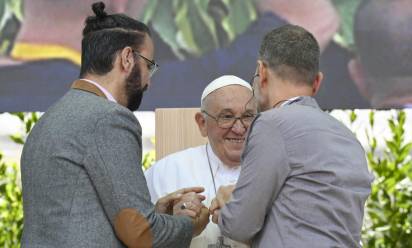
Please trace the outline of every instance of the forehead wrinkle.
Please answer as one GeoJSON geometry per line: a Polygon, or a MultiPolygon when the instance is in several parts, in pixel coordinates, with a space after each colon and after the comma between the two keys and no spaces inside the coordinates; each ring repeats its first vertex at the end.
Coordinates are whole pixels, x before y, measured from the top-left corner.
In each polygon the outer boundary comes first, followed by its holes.
{"type": "Polygon", "coordinates": [[[246,105],[252,96],[252,92],[246,88],[242,86],[234,85],[224,87],[213,92],[204,99],[207,100],[207,108],[214,111],[220,113],[225,111],[229,111],[233,113],[243,113],[249,110],[253,110],[249,103],[246,107],[246,105]]]}

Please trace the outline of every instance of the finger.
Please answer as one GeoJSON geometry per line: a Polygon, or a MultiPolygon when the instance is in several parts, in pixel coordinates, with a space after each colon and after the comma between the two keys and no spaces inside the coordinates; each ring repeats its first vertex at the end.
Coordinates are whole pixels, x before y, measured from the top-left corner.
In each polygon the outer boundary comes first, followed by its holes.
{"type": "Polygon", "coordinates": [[[217,217],[214,215],[213,214],[212,221],[214,224],[218,224],[218,217],[217,217]]]}
{"type": "Polygon", "coordinates": [[[182,210],[179,214],[180,215],[184,215],[194,218],[196,218],[198,215],[199,214],[191,209],[186,209],[182,210]]]}
{"type": "Polygon", "coordinates": [[[199,193],[204,192],[205,188],[204,190],[204,187],[187,187],[189,188],[184,188],[177,191],[175,192],[183,194],[191,192],[199,193]]]}
{"type": "Polygon", "coordinates": [[[202,205],[202,202],[197,198],[199,197],[182,197],[180,201],[177,203],[184,203],[182,202],[189,203],[194,205],[198,205],[198,206],[202,205]]]}
{"type": "Polygon", "coordinates": [[[219,214],[220,216],[220,210],[216,210],[213,215],[212,218],[212,222],[216,224],[218,224],[219,214]]]}
{"type": "Polygon", "coordinates": [[[206,196],[198,194],[197,197],[200,201],[204,201],[206,198],[206,196]]]}
{"type": "Polygon", "coordinates": [[[183,194],[176,191],[177,192],[173,192],[168,194],[160,199],[159,198],[159,202],[160,200],[164,202],[178,201],[179,200],[183,197],[183,194]]]}
{"type": "Polygon", "coordinates": [[[189,209],[195,212],[197,217],[198,216],[199,216],[203,207],[202,205],[194,205],[192,204],[189,209]]]}
{"type": "Polygon", "coordinates": [[[181,201],[182,197],[182,195],[180,194],[176,195],[174,195],[168,196],[165,200],[164,198],[165,202],[174,202],[181,201]]]}
{"type": "Polygon", "coordinates": [[[187,201],[198,202],[200,205],[200,202],[204,201],[206,198],[206,196],[198,194],[191,192],[192,193],[187,193],[182,196],[181,200],[183,201],[187,201]]]}
{"type": "Polygon", "coordinates": [[[189,187],[187,188],[183,188],[174,192],[170,193],[164,197],[163,197],[162,201],[163,200],[166,202],[173,201],[177,201],[181,199],[184,194],[192,192],[196,193],[200,193],[204,191],[205,189],[202,187],[189,187]]]}
{"type": "Polygon", "coordinates": [[[216,211],[215,210],[219,208],[219,207],[218,203],[216,199],[217,198],[213,199],[209,208],[210,213],[212,214],[216,211]]]}
{"type": "Polygon", "coordinates": [[[202,202],[203,200],[197,198],[193,199],[192,199],[186,202],[189,202],[194,205],[197,206],[201,207],[203,204],[202,202]]]}
{"type": "Polygon", "coordinates": [[[191,210],[197,213],[195,214],[198,216],[199,216],[201,211],[204,206],[204,205],[199,202],[200,203],[186,202],[181,206],[184,206],[184,208],[191,210]]]}
{"type": "Polygon", "coordinates": [[[226,204],[226,200],[225,199],[221,197],[217,197],[216,200],[217,204],[220,208],[224,206],[226,204]]]}
{"type": "Polygon", "coordinates": [[[216,204],[214,199],[213,199],[211,204],[210,202],[209,211],[212,215],[213,213],[216,209],[216,204]]]}
{"type": "Polygon", "coordinates": [[[223,194],[218,194],[215,199],[216,199],[220,207],[223,207],[229,200],[230,202],[231,197],[231,193],[225,195],[223,194]]]}

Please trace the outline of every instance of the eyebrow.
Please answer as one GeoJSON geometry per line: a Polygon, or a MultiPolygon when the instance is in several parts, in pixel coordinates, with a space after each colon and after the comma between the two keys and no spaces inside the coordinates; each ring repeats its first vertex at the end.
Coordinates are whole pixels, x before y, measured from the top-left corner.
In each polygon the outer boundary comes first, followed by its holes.
{"type": "MultiPolygon", "coordinates": [[[[231,109],[226,109],[228,108],[221,110],[218,114],[218,115],[226,113],[229,113],[234,114],[234,111],[231,109]]],[[[240,114],[244,115],[242,114],[253,113],[257,112],[252,109],[246,109],[245,111],[240,114]]]]}
{"type": "Polygon", "coordinates": [[[220,113],[225,112],[229,112],[233,113],[234,111],[231,109],[225,108],[227,109],[222,109],[220,112],[220,113]]]}
{"type": "Polygon", "coordinates": [[[254,109],[247,109],[243,112],[245,113],[250,112],[256,112],[256,110],[254,109]]]}

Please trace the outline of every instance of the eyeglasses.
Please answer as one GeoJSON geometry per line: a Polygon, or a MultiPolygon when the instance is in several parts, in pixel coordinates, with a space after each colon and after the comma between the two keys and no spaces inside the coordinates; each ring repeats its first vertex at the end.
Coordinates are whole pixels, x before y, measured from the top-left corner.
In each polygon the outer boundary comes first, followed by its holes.
{"type": "Polygon", "coordinates": [[[260,75],[257,73],[253,75],[249,83],[250,83],[250,84],[253,88],[253,85],[255,78],[259,77],[260,75]]]}
{"type": "Polygon", "coordinates": [[[252,88],[252,96],[253,94],[252,99],[255,95],[254,82],[255,78],[259,77],[260,75],[257,73],[253,75],[249,83],[250,83],[250,84],[252,88]]]}
{"type": "Polygon", "coordinates": [[[143,59],[144,59],[147,65],[147,67],[149,71],[149,77],[152,77],[154,73],[158,70],[159,66],[154,60],[151,60],[142,55],[138,52],[134,50],[133,51],[133,52],[143,59]]]}
{"type": "Polygon", "coordinates": [[[236,121],[239,120],[245,128],[248,128],[254,119],[256,115],[257,114],[250,113],[246,113],[244,114],[240,117],[236,117],[231,114],[223,114],[216,117],[210,114],[204,110],[200,111],[216,121],[218,126],[221,128],[226,129],[232,128],[236,121]]]}

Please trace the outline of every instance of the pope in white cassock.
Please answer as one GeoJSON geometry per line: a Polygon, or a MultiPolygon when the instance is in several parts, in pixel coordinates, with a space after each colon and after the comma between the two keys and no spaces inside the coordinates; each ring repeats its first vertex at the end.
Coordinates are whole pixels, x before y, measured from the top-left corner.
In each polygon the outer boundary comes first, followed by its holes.
{"type": "MultiPolygon", "coordinates": [[[[208,207],[215,196],[217,189],[221,186],[235,184],[240,173],[240,161],[246,136],[247,130],[257,113],[256,104],[250,84],[236,76],[226,75],[214,80],[205,88],[201,97],[201,111],[195,114],[195,120],[203,137],[208,137],[209,144],[187,149],[167,156],[153,165],[145,174],[152,201],[156,202],[159,198],[169,193],[185,187],[200,186],[204,187],[206,199],[203,203],[208,207]]],[[[211,221],[204,231],[192,241],[190,248],[232,247],[248,247],[248,246],[221,236],[218,226],[211,221]]]]}

